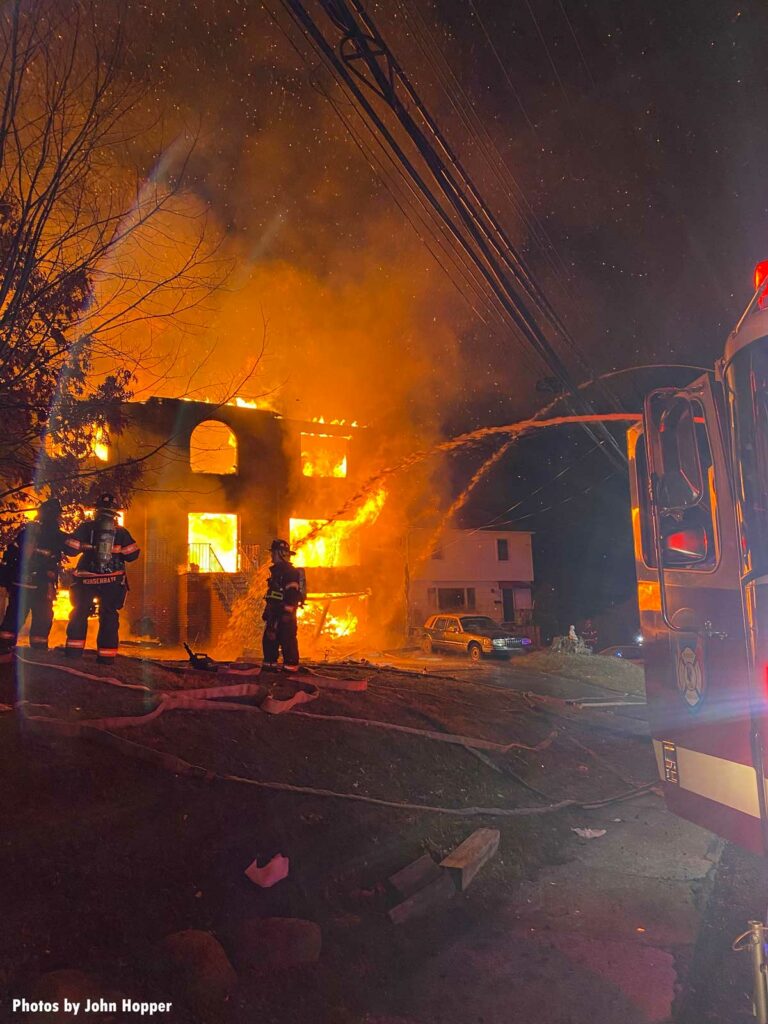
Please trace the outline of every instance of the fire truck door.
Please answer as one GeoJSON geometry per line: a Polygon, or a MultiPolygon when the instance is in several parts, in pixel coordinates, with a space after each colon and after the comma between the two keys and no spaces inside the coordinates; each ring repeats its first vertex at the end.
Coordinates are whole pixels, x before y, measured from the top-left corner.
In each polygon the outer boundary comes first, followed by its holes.
{"type": "Polygon", "coordinates": [[[630,445],[633,479],[635,542],[642,630],[645,640],[647,690],[651,733],[667,804],[676,813],[748,848],[762,850],[762,800],[756,772],[749,673],[744,630],[736,541],[719,395],[706,377],[684,390],[664,389],[651,393],[646,402],[643,430],[630,445]]]}

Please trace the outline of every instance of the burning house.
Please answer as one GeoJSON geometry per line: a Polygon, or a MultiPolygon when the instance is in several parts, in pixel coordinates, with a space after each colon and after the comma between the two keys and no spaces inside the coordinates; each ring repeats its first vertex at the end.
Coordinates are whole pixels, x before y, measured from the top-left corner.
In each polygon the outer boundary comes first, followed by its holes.
{"type": "Polygon", "coordinates": [[[257,570],[269,560],[269,541],[283,536],[301,547],[295,563],[308,567],[309,600],[301,615],[317,636],[352,633],[365,613],[368,595],[361,579],[362,552],[358,527],[376,519],[384,501],[384,492],[376,492],[351,515],[326,525],[352,493],[367,431],[350,422],[293,421],[239,399],[225,406],[164,397],[128,405],[126,430],[102,456],[106,461],[143,460],[143,474],[124,519],[143,552],[129,578],[131,593],[125,614],[134,635],[153,636],[165,642],[213,643],[222,636],[236,601],[245,594],[257,570]]]}

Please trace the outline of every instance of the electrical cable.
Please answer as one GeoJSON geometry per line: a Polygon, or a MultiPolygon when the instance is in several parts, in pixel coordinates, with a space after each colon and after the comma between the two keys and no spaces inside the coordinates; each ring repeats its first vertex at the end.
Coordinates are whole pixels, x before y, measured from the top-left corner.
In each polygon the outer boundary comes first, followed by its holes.
{"type": "MultiPolygon", "coordinates": [[[[487,311],[500,325],[505,326],[503,311],[499,310],[489,289],[487,282],[478,280],[472,268],[467,266],[465,260],[463,265],[457,264],[458,255],[456,251],[455,240],[446,230],[441,222],[437,223],[438,234],[423,216],[416,214],[425,229],[454,266],[456,270],[485,302],[487,311]]],[[[364,119],[353,103],[353,109],[398,176],[408,189],[410,199],[430,216],[429,208],[387,149],[379,136],[364,119]]],[[[450,273],[425,240],[398,198],[396,187],[392,187],[374,170],[396,203],[438,264],[473,310],[483,322],[488,322],[471,302],[450,273]]],[[[380,168],[382,163],[371,152],[356,133],[341,109],[328,92],[320,87],[321,94],[328,100],[355,144],[366,159],[375,161],[380,168]]],[[[313,70],[306,57],[295,44],[274,14],[265,2],[264,6],[269,15],[311,72],[313,70]]],[[[527,350],[523,349],[521,354],[533,377],[537,372],[529,358],[527,350]]],[[[330,69],[335,81],[343,91],[345,83],[330,69]]]]}
{"type": "MultiPolygon", "coordinates": [[[[391,68],[405,89],[408,97],[429,131],[459,177],[460,182],[468,192],[482,214],[482,219],[478,222],[489,244],[493,245],[495,252],[553,327],[565,341],[587,376],[593,376],[575,341],[529,272],[522,258],[503,227],[485,202],[481,194],[415,90],[405,72],[387,48],[371,17],[367,14],[361,0],[350,0],[367,30],[385,55],[391,68]]],[[[627,467],[624,452],[606,430],[604,436],[618,452],[620,466],[627,467]]],[[[403,122],[402,110],[391,102],[397,95],[393,92],[388,101],[408,131],[408,125],[403,122]]],[[[618,408],[615,397],[605,385],[603,389],[608,401],[618,408]]],[[[575,399],[575,389],[572,381],[568,388],[575,399]]],[[[375,75],[375,70],[369,62],[369,66],[375,75]]]]}
{"type": "MultiPolygon", "coordinates": [[[[427,184],[358,85],[362,72],[352,67],[348,45],[345,60],[337,54],[300,0],[280,0],[282,7],[302,29],[323,57],[343,79],[346,87],[404,166],[438,217],[490,285],[500,305],[521,334],[580,404],[575,383],[519,294],[511,285],[506,272],[546,310],[546,299],[542,304],[538,289],[522,265],[515,266],[510,254],[499,250],[497,235],[503,234],[471,182],[469,196],[464,195],[461,184],[394,92],[393,83],[377,64],[377,58],[386,54],[389,71],[405,88],[444,153],[451,150],[378,34],[371,36],[361,30],[344,0],[321,0],[321,7],[338,23],[342,15],[346,31],[341,43],[341,52],[353,39],[358,50],[353,57],[363,59],[373,79],[367,83],[379,97],[384,97],[429,170],[444,199],[457,218],[455,222],[427,184]],[[376,51],[370,49],[371,41],[375,41],[376,51]]],[[[603,423],[597,429],[615,454],[616,463],[623,469],[626,463],[623,451],[603,423]]],[[[368,33],[376,30],[358,0],[351,0],[368,33]]],[[[462,168],[461,178],[468,181],[462,168]]]]}
{"type": "Polygon", "coordinates": [[[600,480],[590,485],[586,488],[574,495],[570,495],[559,502],[554,502],[550,505],[527,514],[516,519],[504,521],[503,526],[511,526],[534,516],[540,515],[550,511],[570,502],[575,501],[592,491],[595,487],[600,486],[616,475],[616,471],[612,471],[600,480]]]}
{"type": "Polygon", "coordinates": [[[564,4],[563,0],[557,0],[559,6],[570,32],[582,63],[586,71],[592,87],[596,88],[596,83],[586,59],[578,38],[564,4]]]}
{"type": "Polygon", "coordinates": [[[405,22],[410,26],[411,32],[425,60],[430,66],[441,85],[447,99],[462,121],[468,133],[474,137],[477,147],[497,181],[507,192],[514,211],[521,219],[555,274],[568,281],[569,268],[547,234],[491,135],[481,120],[464,88],[438,44],[433,33],[417,5],[413,3],[411,16],[405,0],[398,0],[405,22]]]}
{"type": "Polygon", "coordinates": [[[531,130],[535,132],[536,128],[526,111],[521,98],[507,70],[506,66],[502,60],[483,21],[478,12],[475,5],[474,0],[469,0],[469,6],[473,13],[500,68],[509,88],[517,103],[526,122],[531,130]]]}
{"type": "Polygon", "coordinates": [[[531,3],[530,0],[525,0],[526,5],[549,62],[566,103],[570,106],[571,101],[563,81],[560,75],[553,57],[551,53],[531,3]]]}

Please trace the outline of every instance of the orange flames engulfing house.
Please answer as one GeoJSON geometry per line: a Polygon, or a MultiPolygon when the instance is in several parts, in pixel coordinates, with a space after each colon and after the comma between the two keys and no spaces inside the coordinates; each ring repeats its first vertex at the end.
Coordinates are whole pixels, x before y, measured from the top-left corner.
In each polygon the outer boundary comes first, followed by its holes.
{"type": "Polygon", "coordinates": [[[303,475],[309,477],[326,477],[345,478],[347,474],[347,450],[348,442],[352,439],[347,435],[335,435],[323,433],[301,433],[301,459],[303,475]]]}
{"type": "Polygon", "coordinates": [[[321,646],[329,641],[338,641],[352,638],[357,631],[360,621],[359,616],[352,606],[357,606],[360,612],[369,595],[360,595],[356,596],[328,594],[329,595],[313,595],[305,606],[299,609],[298,618],[302,633],[303,644],[306,649],[308,641],[312,648],[318,646],[318,640],[321,646]]]}
{"type": "MultiPolygon", "coordinates": [[[[290,542],[296,553],[295,564],[310,570],[308,577],[310,589],[312,585],[312,568],[324,570],[359,567],[361,563],[361,547],[367,539],[367,530],[377,522],[387,499],[387,491],[381,486],[365,500],[351,518],[330,521],[294,518],[290,519],[290,542]]],[[[349,640],[355,636],[366,613],[369,595],[366,591],[354,592],[309,592],[306,605],[300,611],[299,618],[303,644],[315,653],[329,642],[349,640]]]]}
{"type": "Polygon", "coordinates": [[[351,519],[339,519],[330,521],[290,518],[290,543],[297,552],[296,565],[303,567],[313,567],[334,568],[360,565],[359,543],[361,527],[371,525],[377,521],[387,498],[387,491],[382,486],[366,500],[351,519]]]}

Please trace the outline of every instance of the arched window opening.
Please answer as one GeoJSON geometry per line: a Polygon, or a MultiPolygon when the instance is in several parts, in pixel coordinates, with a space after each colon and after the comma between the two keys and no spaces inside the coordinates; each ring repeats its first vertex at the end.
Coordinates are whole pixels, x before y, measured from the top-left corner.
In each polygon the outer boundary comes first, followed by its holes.
{"type": "Polygon", "coordinates": [[[236,436],[227,425],[219,421],[207,420],[199,424],[193,431],[190,438],[190,467],[193,472],[220,475],[228,475],[237,473],[238,448],[236,436]]]}

